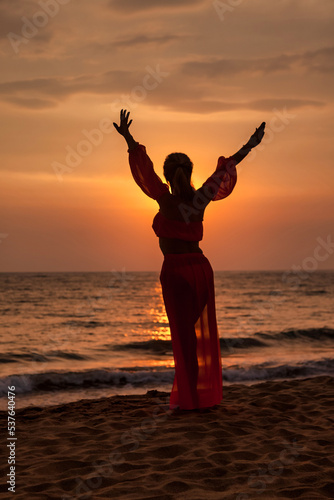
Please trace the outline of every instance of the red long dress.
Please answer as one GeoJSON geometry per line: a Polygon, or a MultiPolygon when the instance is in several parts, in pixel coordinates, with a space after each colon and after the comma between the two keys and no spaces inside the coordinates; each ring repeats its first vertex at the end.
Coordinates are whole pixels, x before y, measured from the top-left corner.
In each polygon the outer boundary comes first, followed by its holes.
{"type": "MultiPolygon", "coordinates": [[[[222,370],[220,346],[216,318],[214,283],[213,271],[209,261],[202,253],[191,253],[175,254],[165,254],[160,276],[162,291],[170,328],[175,366],[175,372],[169,405],[171,409],[177,407],[188,410],[214,406],[222,401],[222,370]]],[[[145,194],[159,202],[160,197],[167,193],[171,196],[168,185],[162,182],[156,173],[143,145],[139,144],[129,152],[129,162],[133,178],[145,194]]],[[[237,180],[236,163],[233,159],[220,156],[215,172],[202,184],[201,195],[205,192],[210,199],[215,201],[227,197],[233,190],[237,180]]],[[[200,241],[204,235],[202,221],[190,222],[185,213],[184,220],[167,219],[160,211],[155,216],[152,227],[158,237],[176,238],[189,241],[200,241]]]]}

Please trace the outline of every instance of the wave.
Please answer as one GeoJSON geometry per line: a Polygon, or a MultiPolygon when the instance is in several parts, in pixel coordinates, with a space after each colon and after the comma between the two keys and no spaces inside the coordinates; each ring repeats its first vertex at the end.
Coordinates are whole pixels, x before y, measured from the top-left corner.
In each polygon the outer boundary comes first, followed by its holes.
{"type": "MultiPolygon", "coordinates": [[[[230,337],[220,338],[220,346],[222,351],[231,351],[234,349],[239,349],[271,347],[275,344],[282,345],[282,342],[287,342],[296,341],[303,342],[334,341],[334,329],[323,327],[325,328],[296,329],[286,330],[276,333],[266,333],[258,332],[251,336],[245,337],[230,337]]],[[[172,340],[152,339],[145,341],[140,341],[123,344],[109,344],[106,346],[113,350],[121,351],[134,350],[144,350],[160,354],[172,354],[172,340]]]]}
{"type": "MultiPolygon", "coordinates": [[[[78,389],[114,387],[123,387],[129,384],[129,391],[133,387],[150,387],[168,385],[172,384],[175,372],[173,368],[162,367],[158,368],[142,367],[126,368],[114,370],[110,369],[93,369],[81,371],[52,371],[43,373],[19,374],[0,378],[0,397],[7,396],[8,386],[14,385],[16,394],[27,394],[31,393],[64,391],[78,389]]],[[[247,367],[236,365],[223,369],[223,380],[230,383],[247,382],[257,383],[261,381],[297,378],[324,375],[334,376],[334,358],[324,358],[319,360],[309,360],[292,364],[283,364],[275,366],[270,366],[270,362],[252,365],[247,367]]]]}
{"type": "MultiPolygon", "coordinates": [[[[220,347],[223,354],[231,354],[238,350],[259,350],[263,348],[273,348],[284,345],[287,349],[291,343],[312,344],[317,347],[317,343],[322,347],[326,344],[327,346],[334,342],[334,329],[324,327],[316,329],[296,329],[286,330],[276,333],[267,333],[257,332],[251,336],[239,337],[232,337],[220,338],[220,347]]],[[[55,350],[41,353],[35,352],[9,352],[0,354],[0,364],[5,364],[25,362],[47,363],[59,359],[83,361],[89,360],[94,358],[75,351],[55,350]]],[[[103,346],[105,350],[121,351],[125,352],[133,350],[144,351],[159,356],[173,356],[172,340],[153,339],[149,340],[125,343],[126,344],[116,344],[108,343],[103,346]]]]}
{"type": "Polygon", "coordinates": [[[246,337],[224,338],[220,339],[221,349],[232,352],[236,349],[240,349],[268,347],[282,346],[284,343],[287,348],[293,342],[303,344],[312,344],[316,345],[318,342],[322,347],[325,342],[329,343],[334,342],[334,329],[323,327],[325,328],[295,329],[287,329],[277,333],[269,333],[257,332],[251,337],[246,337]]]}
{"type": "Polygon", "coordinates": [[[228,382],[263,381],[269,380],[288,379],[321,375],[329,375],[334,377],[334,358],[324,358],[320,360],[309,360],[292,364],[284,364],[277,366],[268,366],[269,362],[256,365],[245,368],[240,366],[230,367],[227,369],[223,370],[223,379],[228,382]]]}
{"type": "Polygon", "coordinates": [[[127,350],[145,350],[161,354],[168,354],[172,353],[172,340],[153,339],[147,340],[149,341],[144,341],[132,342],[124,344],[112,345],[110,346],[112,350],[122,351],[127,350]]]}
{"type": "Polygon", "coordinates": [[[135,369],[130,371],[119,369],[115,370],[101,369],[94,369],[82,371],[68,372],[63,370],[39,373],[10,375],[0,379],[0,397],[7,395],[8,386],[14,385],[16,394],[24,394],[34,392],[47,391],[68,390],[76,388],[107,387],[113,386],[120,387],[130,383],[134,387],[154,384],[168,384],[173,382],[174,374],[174,370],[169,369],[161,370],[148,369],[135,369]]]}
{"type": "MultiPolygon", "coordinates": [[[[145,341],[131,342],[126,344],[112,345],[109,347],[113,350],[121,351],[132,350],[144,350],[156,353],[161,355],[164,354],[172,354],[172,340],[150,339],[152,340],[145,341]]],[[[264,346],[265,344],[264,342],[255,338],[251,337],[246,337],[242,338],[226,338],[220,339],[220,345],[222,350],[229,350],[233,347],[234,348],[246,348],[264,346]]]]}
{"type": "Polygon", "coordinates": [[[80,354],[76,352],[55,350],[56,351],[50,351],[46,353],[42,354],[37,352],[25,353],[15,353],[11,352],[5,353],[0,357],[0,364],[13,363],[23,361],[47,363],[55,359],[56,358],[74,360],[87,360],[91,358],[80,354]]]}
{"type": "Polygon", "coordinates": [[[334,341],[334,329],[324,327],[322,328],[296,329],[286,329],[282,331],[277,334],[267,333],[258,333],[255,335],[267,340],[280,342],[283,340],[295,340],[313,342],[328,340],[329,341],[334,341]]]}
{"type": "Polygon", "coordinates": [[[235,348],[240,349],[244,349],[256,347],[265,347],[267,344],[262,340],[257,339],[254,335],[254,337],[246,337],[224,338],[220,338],[220,346],[223,351],[227,350],[228,351],[232,350],[235,348]]]}
{"type": "Polygon", "coordinates": [[[103,322],[92,320],[89,321],[85,320],[75,320],[71,320],[65,321],[61,323],[61,325],[66,326],[78,327],[91,328],[96,328],[101,327],[110,326],[111,323],[107,321],[103,322]]]}

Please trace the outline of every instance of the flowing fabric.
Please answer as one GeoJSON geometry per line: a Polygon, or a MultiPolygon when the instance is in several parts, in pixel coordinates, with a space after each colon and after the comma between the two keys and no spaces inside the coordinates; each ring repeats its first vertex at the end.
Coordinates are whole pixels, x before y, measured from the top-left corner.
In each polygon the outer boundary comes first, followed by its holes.
{"type": "MultiPolygon", "coordinates": [[[[138,143],[136,148],[132,150],[128,150],[129,154],[129,161],[130,167],[134,180],[146,195],[158,201],[161,196],[169,192],[169,186],[161,180],[154,170],[153,163],[147,154],[145,146],[138,143]]],[[[219,157],[216,169],[212,175],[204,182],[202,186],[195,194],[195,201],[200,202],[200,197],[203,196],[213,201],[221,200],[229,195],[234,188],[237,180],[236,162],[232,157],[226,158],[223,156],[219,157]]]]}
{"type": "Polygon", "coordinates": [[[222,155],[218,160],[217,166],[215,171],[204,183],[200,189],[213,201],[215,201],[223,199],[230,195],[236,184],[237,179],[236,160],[232,157],[226,158],[222,155]]]}
{"type": "Polygon", "coordinates": [[[135,181],[145,194],[153,199],[157,200],[164,194],[169,192],[169,188],[167,184],[163,183],[159,176],[158,176],[154,170],[153,164],[146,152],[145,146],[138,143],[136,148],[132,150],[128,150],[129,154],[129,163],[132,175],[135,181]]]}
{"type": "MultiPolygon", "coordinates": [[[[201,253],[185,253],[181,254],[165,254],[160,275],[160,279],[166,311],[169,321],[175,366],[175,373],[170,398],[170,408],[191,409],[210,407],[220,403],[222,399],[222,373],[221,356],[216,317],[213,270],[207,258],[201,253]]],[[[146,147],[138,143],[136,147],[129,152],[129,163],[134,180],[146,195],[156,200],[161,206],[160,198],[165,195],[171,198],[170,203],[175,203],[175,197],[169,192],[169,188],[154,171],[153,164],[146,152],[146,147]]],[[[204,206],[210,201],[220,200],[228,196],[234,188],[237,180],[236,162],[232,157],[228,158],[220,156],[215,171],[194,194],[193,206],[190,212],[199,208],[200,202],[204,200],[204,206]]],[[[153,228],[158,237],[175,238],[188,241],[201,241],[203,233],[202,221],[192,222],[182,215],[181,220],[167,219],[160,211],[154,219],[153,228]]]]}
{"type": "Polygon", "coordinates": [[[166,311],[169,321],[175,366],[175,375],[169,403],[171,409],[177,407],[187,410],[210,407],[220,403],[222,399],[222,371],[220,346],[216,318],[213,270],[207,258],[201,253],[186,253],[182,254],[165,254],[160,275],[160,279],[166,311]]]}

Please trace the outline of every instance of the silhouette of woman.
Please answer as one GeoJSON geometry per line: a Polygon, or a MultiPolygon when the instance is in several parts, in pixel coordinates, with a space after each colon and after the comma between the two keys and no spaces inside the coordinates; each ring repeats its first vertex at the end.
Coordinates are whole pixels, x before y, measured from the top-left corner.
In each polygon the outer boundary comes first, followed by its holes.
{"type": "Polygon", "coordinates": [[[115,129],[127,140],[130,168],[135,181],[146,195],[156,200],[159,205],[159,211],[154,218],[152,227],[159,239],[159,245],[164,256],[160,277],[165,306],[170,328],[175,366],[175,374],[169,402],[170,409],[190,410],[215,406],[222,401],[222,370],[220,346],[216,318],[214,283],[214,277],[212,267],[200,248],[199,243],[203,236],[203,218],[205,209],[210,202],[225,198],[233,191],[237,178],[236,165],[256,146],[260,143],[264,134],[265,122],[262,123],[249,140],[239,151],[229,158],[219,157],[216,171],[196,190],[191,181],[192,163],[188,156],[182,153],[172,153],[166,157],[164,164],[164,175],[168,184],[164,183],[155,172],[153,166],[144,146],[135,141],[129,131],[132,120],[128,121],[130,112],[120,110],[120,126],[114,123],[115,129]]]}

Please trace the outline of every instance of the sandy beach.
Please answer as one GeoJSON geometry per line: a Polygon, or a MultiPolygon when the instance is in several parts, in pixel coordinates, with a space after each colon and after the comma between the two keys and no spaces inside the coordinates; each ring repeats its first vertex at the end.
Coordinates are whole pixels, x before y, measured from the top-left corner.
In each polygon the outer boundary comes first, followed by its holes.
{"type": "MultiPolygon", "coordinates": [[[[168,406],[169,393],[153,391],[141,396],[119,396],[94,400],[83,400],[73,403],[43,408],[32,407],[16,411],[16,430],[15,499],[106,499],[110,498],[166,500],[173,499],[223,499],[230,500],[299,498],[305,500],[334,498],[333,466],[334,438],[334,379],[326,375],[300,380],[267,382],[251,386],[237,385],[224,387],[222,404],[203,411],[170,410],[168,406]]],[[[9,471],[6,434],[2,432],[1,463],[1,474],[4,478],[9,471]]],[[[2,480],[1,495],[4,499],[8,485],[2,480]]],[[[7,419],[6,413],[1,412],[1,420],[7,419]]]]}

